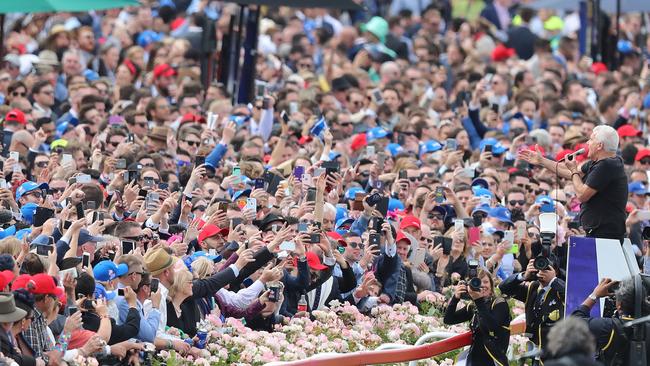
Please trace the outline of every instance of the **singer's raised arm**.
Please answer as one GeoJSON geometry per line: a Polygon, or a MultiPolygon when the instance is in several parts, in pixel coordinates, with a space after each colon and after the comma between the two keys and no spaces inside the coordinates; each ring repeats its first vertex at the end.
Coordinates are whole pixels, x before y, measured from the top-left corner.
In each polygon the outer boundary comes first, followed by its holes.
{"type": "Polygon", "coordinates": [[[565,179],[571,179],[571,172],[566,166],[563,162],[557,162],[553,160],[546,158],[542,155],[540,151],[534,151],[526,149],[519,152],[518,158],[528,162],[529,164],[538,165],[543,167],[551,171],[556,171],[559,176],[565,179]]]}

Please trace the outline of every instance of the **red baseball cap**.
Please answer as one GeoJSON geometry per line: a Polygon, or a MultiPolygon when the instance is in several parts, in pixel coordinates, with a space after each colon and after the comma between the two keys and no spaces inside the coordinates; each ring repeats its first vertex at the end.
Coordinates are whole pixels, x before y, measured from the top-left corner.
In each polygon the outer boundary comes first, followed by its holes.
{"type": "Polygon", "coordinates": [[[326,233],[326,234],[330,239],[338,241],[337,242],[337,243],[344,247],[347,247],[347,243],[341,234],[338,234],[340,233],[333,231],[331,231],[326,233]]]}
{"type": "Polygon", "coordinates": [[[3,291],[6,287],[14,278],[14,273],[9,270],[5,270],[0,272],[0,291],[3,291]]]}
{"type": "Polygon", "coordinates": [[[199,243],[203,242],[206,239],[219,234],[225,236],[229,233],[229,229],[227,228],[220,228],[215,225],[211,224],[210,224],[203,226],[203,227],[199,233],[198,240],[199,243]]]}
{"type": "Polygon", "coordinates": [[[319,271],[327,269],[328,267],[322,264],[317,254],[313,252],[309,251],[310,252],[306,252],[306,257],[308,265],[311,269],[317,270],[319,271]]]}
{"type": "Polygon", "coordinates": [[[168,77],[176,75],[176,71],[168,64],[167,63],[163,63],[163,64],[156,65],[153,70],[153,75],[155,80],[156,79],[162,76],[164,76],[168,77]]]}
{"type": "Polygon", "coordinates": [[[206,123],[206,121],[204,117],[191,113],[187,113],[182,116],[182,117],[180,121],[181,124],[186,123],[206,123]]]}
{"type": "Polygon", "coordinates": [[[502,61],[504,61],[510,58],[515,55],[515,50],[512,48],[508,48],[502,44],[498,44],[493,50],[491,56],[492,60],[497,62],[502,61]]]}
{"type": "Polygon", "coordinates": [[[602,72],[608,71],[607,67],[604,63],[600,62],[594,62],[591,67],[592,72],[593,72],[597,75],[601,73],[602,72]]]}
{"type": "Polygon", "coordinates": [[[21,274],[14,280],[12,284],[11,289],[13,291],[20,289],[26,289],[27,285],[27,283],[31,280],[31,276],[27,274],[21,274]]]}
{"type": "Polygon", "coordinates": [[[367,146],[367,137],[365,133],[361,133],[352,137],[352,142],[351,140],[350,146],[353,151],[355,151],[364,147],[367,146]]]}
{"type": "Polygon", "coordinates": [[[635,156],[635,161],[639,161],[646,157],[650,157],[650,149],[640,149],[635,156]]]}
{"type": "Polygon", "coordinates": [[[400,230],[402,230],[408,227],[414,227],[418,229],[421,229],[421,223],[419,219],[414,216],[410,215],[404,217],[400,223],[400,227],[399,225],[400,230]]]}
{"type": "Polygon", "coordinates": [[[617,131],[619,137],[628,137],[641,136],[642,132],[642,131],[638,130],[634,127],[631,125],[627,124],[618,128],[617,131]]]}
{"type": "Polygon", "coordinates": [[[27,283],[26,288],[33,294],[46,294],[53,295],[59,298],[63,295],[63,290],[59,287],[57,287],[53,277],[47,274],[43,273],[39,273],[31,277],[27,283]]]}
{"type": "Polygon", "coordinates": [[[404,240],[408,241],[409,245],[412,245],[411,240],[410,238],[406,236],[404,232],[400,230],[401,231],[398,231],[396,239],[396,243],[400,241],[400,240],[404,240]]]}
{"type": "Polygon", "coordinates": [[[14,108],[7,113],[5,117],[5,121],[10,122],[17,122],[23,125],[26,125],[27,123],[26,119],[24,114],[20,109],[14,108]]]}

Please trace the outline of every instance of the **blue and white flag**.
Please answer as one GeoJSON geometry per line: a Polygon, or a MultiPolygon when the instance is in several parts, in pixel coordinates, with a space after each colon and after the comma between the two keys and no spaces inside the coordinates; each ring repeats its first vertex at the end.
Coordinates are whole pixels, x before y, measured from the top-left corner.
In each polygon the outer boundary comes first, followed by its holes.
{"type": "MultiPolygon", "coordinates": [[[[579,307],[603,278],[608,278],[619,281],[629,277],[633,274],[638,273],[638,266],[635,261],[630,242],[626,239],[623,247],[618,240],[581,237],[571,237],[568,254],[565,313],[566,317],[579,307]]],[[[601,317],[604,309],[604,299],[600,299],[591,310],[591,317],[601,317]]]]}
{"type": "Polygon", "coordinates": [[[310,131],[310,134],[319,138],[321,141],[324,140],[324,132],[327,128],[327,125],[324,116],[320,116],[322,117],[317,121],[315,123],[312,127],[310,131]]]}

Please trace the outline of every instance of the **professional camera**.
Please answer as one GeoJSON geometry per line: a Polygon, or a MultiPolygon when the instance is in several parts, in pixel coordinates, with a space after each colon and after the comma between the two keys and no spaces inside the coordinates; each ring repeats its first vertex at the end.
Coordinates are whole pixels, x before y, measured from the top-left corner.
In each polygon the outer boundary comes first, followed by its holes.
{"type": "Polygon", "coordinates": [[[542,247],[542,251],[534,260],[533,264],[535,269],[540,270],[548,269],[551,265],[549,258],[551,253],[551,245],[556,235],[557,221],[557,215],[554,213],[543,213],[539,215],[540,227],[540,235],[542,247]]]}
{"type": "Polygon", "coordinates": [[[469,270],[468,271],[468,287],[473,291],[477,291],[477,292],[481,290],[481,280],[478,276],[478,270],[479,262],[473,259],[468,261],[469,270]]]}

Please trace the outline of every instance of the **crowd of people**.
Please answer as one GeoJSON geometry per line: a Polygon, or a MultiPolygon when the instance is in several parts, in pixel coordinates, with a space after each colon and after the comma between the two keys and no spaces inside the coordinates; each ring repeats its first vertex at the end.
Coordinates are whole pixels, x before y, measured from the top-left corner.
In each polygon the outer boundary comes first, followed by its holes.
{"type": "Polygon", "coordinates": [[[616,324],[587,319],[592,336],[583,321],[598,298],[610,296],[616,283],[620,316],[632,316],[635,286],[603,280],[571,319],[555,326],[564,316],[568,237],[584,235],[631,239],[641,271],[650,272],[650,254],[644,230],[650,221],[649,182],[650,39],[647,13],[623,15],[614,66],[580,55],[577,36],[580,25],[576,12],[528,9],[523,1],[364,1],[365,11],[279,8],[262,8],[253,99],[235,104],[225,81],[202,84],[200,42],[205,23],[214,22],[219,43],[227,37],[229,20],[239,12],[235,4],[206,0],[146,0],[138,7],[82,13],[7,14],[0,84],[2,127],[0,173],[0,351],[9,365],[59,365],[83,357],[95,357],[101,364],[138,363],[145,354],[166,349],[198,356],[207,339],[202,323],[209,314],[246,319],[246,327],[272,332],[277,326],[327,307],[331,301],[349,302],[366,314],[378,306],[408,302],[417,306],[426,296],[448,296],[445,324],[468,323],[473,335],[472,345],[461,356],[466,365],[507,365],[511,315],[507,298],[524,302],[527,326],[535,361],[568,358],[590,365],[596,351],[602,361],[622,356],[608,348],[616,324]],[[540,215],[554,214],[555,236],[547,242],[540,228],[540,215]],[[610,176],[606,170],[618,163],[625,174],[610,176]],[[569,157],[559,172],[556,162],[569,157]],[[614,183],[620,189],[604,193],[614,183]]]}

